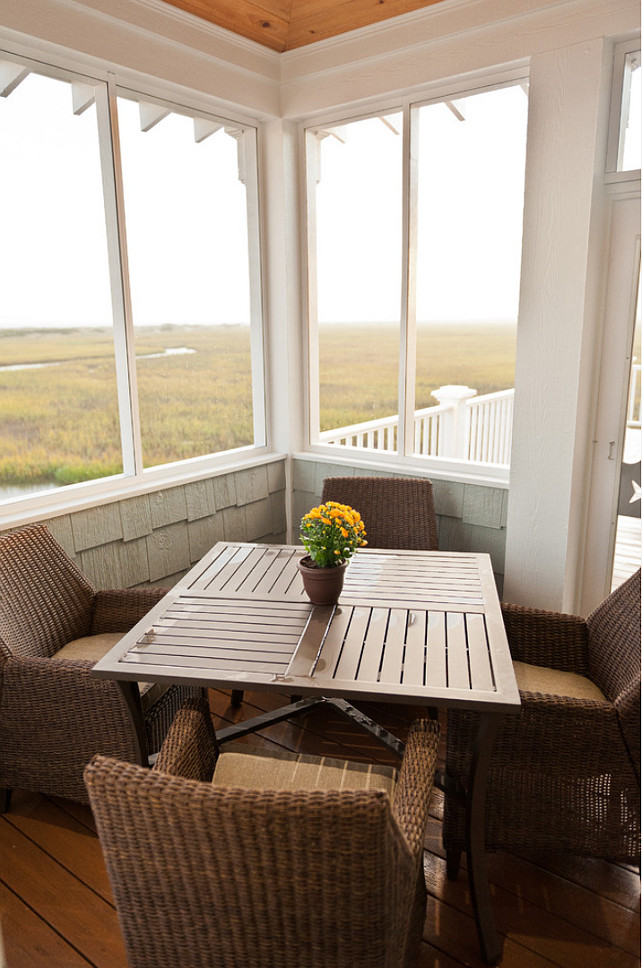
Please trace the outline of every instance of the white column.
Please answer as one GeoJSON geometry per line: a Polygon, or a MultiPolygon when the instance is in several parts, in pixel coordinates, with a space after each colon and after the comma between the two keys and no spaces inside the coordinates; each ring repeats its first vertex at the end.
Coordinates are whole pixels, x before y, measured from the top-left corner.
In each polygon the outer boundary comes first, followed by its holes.
{"type": "Polygon", "coordinates": [[[601,172],[604,157],[610,66],[607,46],[602,38],[537,55],[532,58],[520,312],[517,346],[515,403],[503,600],[556,610],[575,611],[579,600],[580,570],[592,425],[592,386],[595,378],[599,268],[602,249],[601,172]]]}

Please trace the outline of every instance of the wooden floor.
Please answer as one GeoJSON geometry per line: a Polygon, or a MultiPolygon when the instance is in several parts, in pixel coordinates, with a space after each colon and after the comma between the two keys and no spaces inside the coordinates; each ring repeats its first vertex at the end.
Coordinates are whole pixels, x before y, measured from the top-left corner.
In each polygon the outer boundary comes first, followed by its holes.
{"type": "MultiPolygon", "coordinates": [[[[126,961],[112,899],[90,810],[67,801],[16,791],[10,812],[0,818],[0,915],[8,968],[124,968],[126,961]]],[[[490,857],[490,874],[498,928],[505,939],[504,968],[635,968],[640,965],[640,880],[637,872],[625,866],[547,853],[522,855],[497,854],[490,857]]],[[[420,968],[481,967],[465,876],[448,883],[441,843],[441,793],[434,791],[427,831],[424,864],[429,895],[420,968]]],[[[320,709],[300,720],[271,727],[260,741],[267,746],[386,761],[389,755],[355,726],[320,709]]],[[[228,693],[213,692],[210,700],[216,724],[247,717],[283,703],[276,694],[248,693],[240,710],[231,710],[228,693]]],[[[410,718],[402,706],[365,706],[379,721],[403,738],[410,718]]]]}
{"type": "Polygon", "coordinates": [[[617,528],[613,570],[612,591],[621,584],[641,566],[641,522],[640,518],[619,515],[617,521],[617,528]]]}

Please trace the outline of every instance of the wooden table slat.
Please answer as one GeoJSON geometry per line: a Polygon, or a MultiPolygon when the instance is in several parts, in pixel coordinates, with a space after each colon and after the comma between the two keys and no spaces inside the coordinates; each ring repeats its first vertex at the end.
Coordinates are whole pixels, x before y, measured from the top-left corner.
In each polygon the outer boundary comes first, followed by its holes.
{"type": "Polygon", "coordinates": [[[170,654],[162,657],[162,663],[159,662],[160,656],[129,652],[123,661],[124,666],[136,667],[136,673],[143,676],[146,666],[162,666],[169,671],[181,669],[187,672],[192,669],[201,670],[213,680],[221,678],[217,673],[224,673],[224,677],[233,677],[234,671],[268,673],[274,675],[285,675],[291,655],[286,654],[278,658],[276,653],[270,654],[269,658],[257,659],[246,656],[242,658],[237,655],[230,660],[213,655],[207,656],[192,655],[188,653],[177,656],[170,654]],[[176,658],[176,662],[171,662],[172,658],[176,658]]]}
{"type": "Polygon", "coordinates": [[[323,675],[332,679],[336,674],[336,666],[341,653],[345,637],[351,625],[353,611],[351,607],[340,606],[335,609],[332,618],[314,674],[318,676],[323,675]]]}
{"type": "Polygon", "coordinates": [[[229,577],[237,571],[240,562],[251,554],[251,547],[240,547],[232,545],[225,545],[221,548],[215,546],[213,560],[210,561],[211,553],[204,558],[183,580],[189,583],[188,587],[196,589],[207,588],[212,591],[219,590],[229,577]]]}
{"type": "Polygon", "coordinates": [[[381,670],[380,680],[382,683],[399,684],[402,680],[403,661],[405,649],[405,643],[408,614],[406,610],[390,608],[385,653],[381,670]]]}
{"type": "Polygon", "coordinates": [[[465,689],[470,687],[470,679],[468,661],[465,622],[463,614],[449,613],[446,618],[447,663],[448,673],[448,685],[457,688],[465,689]]]}
{"type": "Polygon", "coordinates": [[[471,685],[472,689],[478,689],[489,690],[494,688],[494,684],[490,662],[488,639],[484,617],[480,615],[467,615],[466,617],[471,685]]]}
{"type": "Polygon", "coordinates": [[[343,646],[334,676],[339,679],[357,679],[357,670],[360,662],[363,649],[363,645],[369,622],[371,613],[369,608],[358,606],[353,609],[350,625],[350,635],[344,638],[343,646]]]}
{"type": "Polygon", "coordinates": [[[446,626],[446,612],[430,611],[428,620],[426,654],[426,684],[439,688],[445,688],[447,684],[446,626]]]}
{"type": "Polygon", "coordinates": [[[415,685],[423,688],[425,679],[426,613],[418,610],[413,610],[408,613],[406,636],[406,643],[403,672],[403,683],[409,685],[415,685]]]}
{"type": "Polygon", "coordinates": [[[375,608],[370,611],[370,616],[364,642],[364,646],[358,670],[357,677],[359,681],[377,682],[379,678],[379,673],[382,663],[386,643],[389,614],[389,609],[375,608]]]}

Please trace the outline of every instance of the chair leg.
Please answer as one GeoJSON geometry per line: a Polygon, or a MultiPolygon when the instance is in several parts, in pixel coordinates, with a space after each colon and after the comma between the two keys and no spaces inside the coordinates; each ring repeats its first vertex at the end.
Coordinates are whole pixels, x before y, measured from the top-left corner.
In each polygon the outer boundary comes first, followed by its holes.
{"type": "Polygon", "coordinates": [[[7,813],[10,808],[12,793],[12,789],[0,788],[0,813],[7,813]]]}
{"type": "Polygon", "coordinates": [[[244,694],[244,690],[232,690],[231,695],[231,705],[236,708],[236,707],[240,706],[243,701],[244,694]]]}
{"type": "Polygon", "coordinates": [[[460,850],[451,848],[446,850],[446,868],[448,880],[454,881],[458,879],[462,851],[460,850]]]}

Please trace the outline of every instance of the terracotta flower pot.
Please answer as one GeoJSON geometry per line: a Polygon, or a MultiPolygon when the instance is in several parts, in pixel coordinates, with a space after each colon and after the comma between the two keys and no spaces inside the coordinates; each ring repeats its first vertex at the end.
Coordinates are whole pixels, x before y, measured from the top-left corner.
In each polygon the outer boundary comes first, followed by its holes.
{"type": "Polygon", "coordinates": [[[334,567],[317,567],[310,556],[306,556],[298,561],[298,567],[302,577],[304,588],[311,602],[318,605],[331,605],[337,603],[342,590],[345,572],[348,565],[348,560],[334,567]]]}

